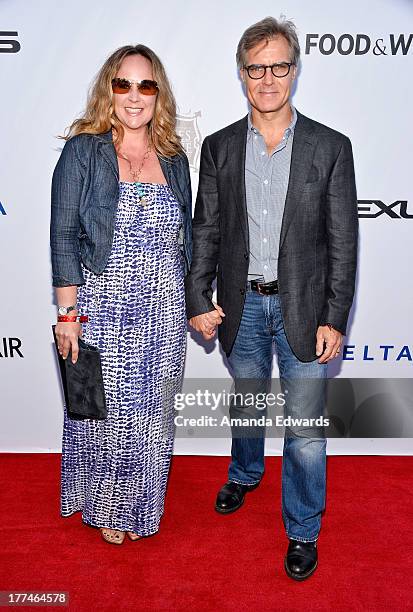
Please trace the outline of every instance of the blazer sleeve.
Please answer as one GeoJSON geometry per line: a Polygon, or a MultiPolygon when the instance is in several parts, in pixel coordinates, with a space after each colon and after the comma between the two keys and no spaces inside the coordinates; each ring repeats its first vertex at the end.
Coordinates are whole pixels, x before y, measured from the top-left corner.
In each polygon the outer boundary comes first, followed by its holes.
{"type": "Polygon", "coordinates": [[[53,282],[53,286],[59,287],[84,284],[84,279],[81,268],[80,248],[79,239],[80,227],[79,212],[84,176],[84,169],[77,154],[75,138],[66,142],[54,171],[52,180],[51,201],[50,241],[53,282]]]}
{"type": "Polygon", "coordinates": [[[354,295],[357,261],[358,235],[358,223],[357,200],[352,147],[349,139],[345,137],[329,178],[326,199],[326,226],[328,241],[328,259],[327,298],[319,325],[330,324],[345,336],[348,318],[354,295]]]}
{"type": "Polygon", "coordinates": [[[195,206],[194,216],[192,224],[193,248],[190,273],[185,277],[186,303],[187,319],[216,309],[212,301],[212,283],[216,276],[219,252],[220,237],[219,224],[219,207],[216,168],[211,151],[209,136],[204,141],[201,152],[201,158],[199,184],[195,206]]]}

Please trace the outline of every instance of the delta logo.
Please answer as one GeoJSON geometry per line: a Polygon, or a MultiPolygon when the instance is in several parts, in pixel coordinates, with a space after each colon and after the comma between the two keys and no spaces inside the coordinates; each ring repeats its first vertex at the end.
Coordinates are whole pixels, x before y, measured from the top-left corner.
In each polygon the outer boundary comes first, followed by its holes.
{"type": "Polygon", "coordinates": [[[413,361],[413,349],[408,345],[400,345],[386,344],[375,346],[365,344],[365,345],[348,344],[343,346],[343,361],[365,361],[407,363],[413,361]]]}

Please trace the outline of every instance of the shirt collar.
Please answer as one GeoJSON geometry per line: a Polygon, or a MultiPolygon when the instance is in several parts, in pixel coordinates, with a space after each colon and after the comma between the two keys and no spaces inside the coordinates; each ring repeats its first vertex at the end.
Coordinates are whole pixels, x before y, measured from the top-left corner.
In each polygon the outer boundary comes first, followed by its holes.
{"type": "MultiPolygon", "coordinates": [[[[294,132],[295,127],[297,120],[297,112],[294,106],[292,105],[291,104],[292,117],[291,121],[289,125],[286,129],[285,131],[285,135],[288,136],[292,133],[294,132]]],[[[251,116],[251,112],[249,112],[248,115],[248,133],[252,132],[258,135],[259,131],[253,126],[251,116]]]]}

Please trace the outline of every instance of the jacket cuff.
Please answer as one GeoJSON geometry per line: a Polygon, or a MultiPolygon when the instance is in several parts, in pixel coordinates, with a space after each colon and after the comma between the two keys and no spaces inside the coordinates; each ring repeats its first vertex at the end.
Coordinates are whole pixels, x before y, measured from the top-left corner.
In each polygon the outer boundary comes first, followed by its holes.
{"type": "Polygon", "coordinates": [[[83,275],[75,275],[70,278],[59,276],[53,275],[52,283],[53,287],[64,287],[77,285],[81,285],[85,284],[85,279],[84,281],[83,275]]]}
{"type": "Polygon", "coordinates": [[[191,298],[190,303],[186,302],[186,315],[188,320],[195,316],[209,312],[214,311],[215,307],[211,300],[203,296],[199,296],[199,299],[195,300],[191,298]]]}

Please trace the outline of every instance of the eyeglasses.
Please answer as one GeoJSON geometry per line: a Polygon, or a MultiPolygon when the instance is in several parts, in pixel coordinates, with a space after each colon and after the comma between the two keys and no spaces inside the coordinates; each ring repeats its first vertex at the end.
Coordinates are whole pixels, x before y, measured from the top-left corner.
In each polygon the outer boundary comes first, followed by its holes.
{"type": "Polygon", "coordinates": [[[136,84],[139,92],[144,95],[155,95],[159,90],[157,82],[152,80],[132,81],[127,79],[119,78],[115,78],[111,80],[112,85],[112,89],[113,93],[120,94],[126,94],[131,88],[133,83],[136,84]]]}
{"type": "Polygon", "coordinates": [[[249,77],[256,80],[260,79],[264,77],[268,68],[269,68],[274,76],[278,78],[282,78],[288,75],[292,66],[295,65],[294,62],[282,62],[269,65],[255,64],[247,66],[244,66],[244,68],[247,72],[249,77]]]}

